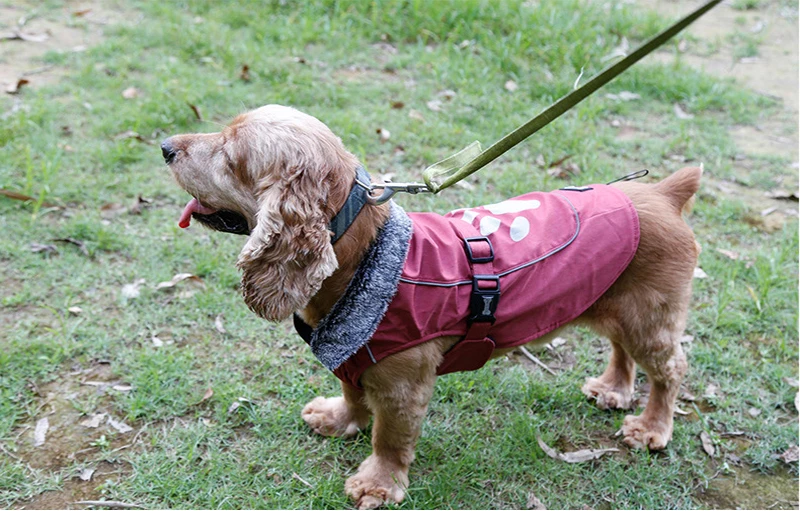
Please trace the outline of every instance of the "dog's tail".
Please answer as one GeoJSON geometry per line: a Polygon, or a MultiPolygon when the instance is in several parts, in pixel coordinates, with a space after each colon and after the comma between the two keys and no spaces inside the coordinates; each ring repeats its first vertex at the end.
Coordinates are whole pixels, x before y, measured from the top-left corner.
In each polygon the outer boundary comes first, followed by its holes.
{"type": "Polygon", "coordinates": [[[656,189],[665,196],[674,205],[677,210],[688,214],[691,210],[694,200],[694,194],[698,191],[700,184],[700,179],[703,173],[703,164],[698,167],[688,167],[681,169],[655,185],[656,189]]]}

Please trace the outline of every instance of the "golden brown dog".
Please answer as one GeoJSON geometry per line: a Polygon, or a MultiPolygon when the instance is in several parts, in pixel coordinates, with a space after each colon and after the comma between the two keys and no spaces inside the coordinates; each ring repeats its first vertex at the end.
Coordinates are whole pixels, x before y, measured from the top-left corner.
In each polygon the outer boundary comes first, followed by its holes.
{"type": "MultiPolygon", "coordinates": [[[[295,312],[314,328],[343,294],[362,257],[389,215],[389,205],[366,205],[344,236],[332,245],[328,224],[344,203],[354,182],[358,161],[323,123],[292,108],[271,105],[240,115],[219,133],[178,135],[163,142],[162,152],[179,185],[194,197],[181,221],[188,225],[189,214],[214,229],[249,235],[238,259],[245,301],[255,313],[269,320],[283,320],[295,312]]],[[[622,430],[625,442],[634,447],[663,449],[672,436],[674,402],[688,365],[679,340],[684,330],[699,247],[681,214],[699,187],[702,168],[686,168],[655,184],[621,182],[615,185],[631,199],[639,216],[641,238],[634,258],[621,277],[572,324],[583,324],[609,339],[613,349],[607,370],[597,378],[589,378],[581,390],[602,408],[631,408],[636,362],[647,373],[652,387],[649,400],[641,416],[626,416],[622,430]]],[[[374,508],[385,502],[401,502],[408,484],[408,472],[443,355],[459,338],[442,337],[391,356],[368,369],[361,378],[363,391],[343,383],[341,397],[317,397],[304,407],[301,416],[315,432],[328,436],[351,436],[367,426],[373,415],[372,453],[345,483],[346,493],[362,508],[374,508]]],[[[554,336],[554,332],[536,341],[541,344],[554,336]]],[[[499,356],[509,350],[497,350],[493,356],[499,356]]]]}

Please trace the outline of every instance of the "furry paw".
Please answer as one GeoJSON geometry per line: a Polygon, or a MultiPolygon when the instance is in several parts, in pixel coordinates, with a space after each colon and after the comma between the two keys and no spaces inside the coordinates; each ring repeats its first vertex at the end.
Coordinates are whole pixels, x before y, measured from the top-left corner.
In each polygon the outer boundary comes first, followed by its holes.
{"type": "Polygon", "coordinates": [[[590,399],[594,399],[598,407],[602,409],[631,409],[633,402],[632,389],[616,388],[599,378],[587,378],[586,382],[581,389],[584,394],[590,399]]]}
{"type": "Polygon", "coordinates": [[[306,405],[301,412],[301,417],[315,433],[325,436],[342,437],[350,437],[356,434],[367,425],[369,418],[358,420],[354,415],[343,397],[326,398],[322,397],[317,397],[306,405]]]}
{"type": "Polygon", "coordinates": [[[625,417],[623,424],[622,431],[625,443],[634,448],[647,448],[651,450],[659,450],[664,449],[671,438],[672,434],[672,424],[651,420],[647,420],[639,416],[634,416],[630,415],[625,417]]]}
{"type": "Polygon", "coordinates": [[[387,463],[383,462],[373,454],[368,457],[361,465],[356,475],[348,478],[345,484],[345,493],[356,502],[358,509],[374,509],[388,502],[400,503],[405,495],[405,489],[408,485],[407,470],[397,468],[393,470],[387,463]]]}

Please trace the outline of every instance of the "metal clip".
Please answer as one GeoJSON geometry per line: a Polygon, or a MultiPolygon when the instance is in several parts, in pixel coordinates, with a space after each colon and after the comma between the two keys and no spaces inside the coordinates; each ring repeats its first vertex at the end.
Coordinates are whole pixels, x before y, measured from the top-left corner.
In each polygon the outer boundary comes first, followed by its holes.
{"type": "Polygon", "coordinates": [[[368,194],[367,201],[373,205],[380,205],[390,200],[396,193],[401,192],[412,194],[423,193],[427,193],[432,192],[425,183],[394,183],[390,182],[380,183],[372,183],[368,185],[359,181],[356,181],[360,186],[367,190],[368,194]],[[376,196],[372,193],[378,189],[382,190],[380,195],[376,196]]]}

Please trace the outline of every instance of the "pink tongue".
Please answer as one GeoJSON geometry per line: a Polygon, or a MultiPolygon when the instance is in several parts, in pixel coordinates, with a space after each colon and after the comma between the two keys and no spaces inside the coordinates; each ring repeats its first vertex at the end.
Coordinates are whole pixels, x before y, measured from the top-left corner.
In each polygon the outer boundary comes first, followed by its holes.
{"type": "Polygon", "coordinates": [[[196,199],[194,198],[188,202],[183,211],[179,220],[179,227],[186,228],[190,225],[192,212],[204,215],[214,214],[217,211],[204,206],[196,199]]]}

